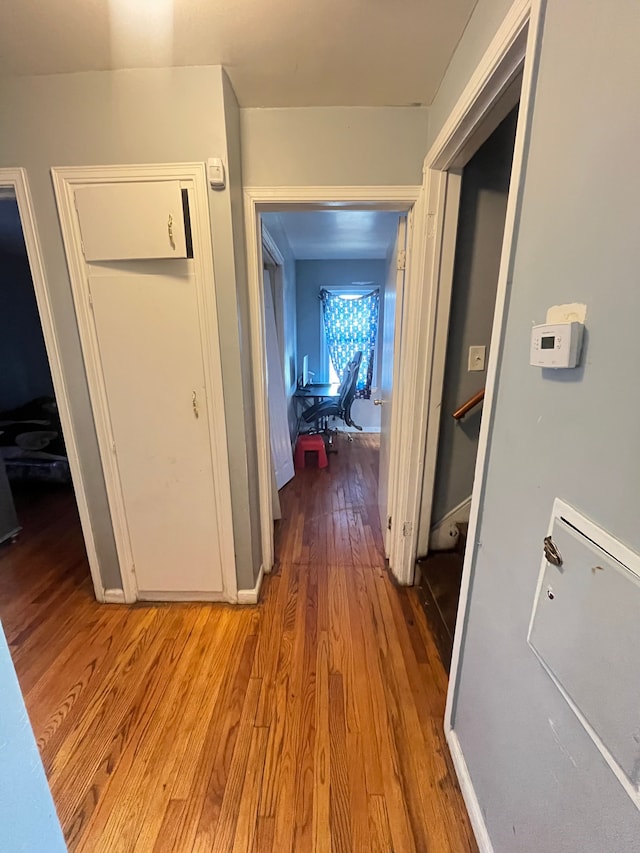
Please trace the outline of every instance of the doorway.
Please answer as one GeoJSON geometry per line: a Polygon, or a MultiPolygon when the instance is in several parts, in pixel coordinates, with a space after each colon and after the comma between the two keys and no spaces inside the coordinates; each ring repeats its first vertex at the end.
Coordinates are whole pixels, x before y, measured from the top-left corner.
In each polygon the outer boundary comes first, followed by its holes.
{"type": "Polygon", "coordinates": [[[1,615],[10,643],[13,631],[23,629],[26,621],[71,581],[78,586],[89,586],[90,572],[73,482],[68,447],[63,429],[35,288],[32,259],[29,253],[16,191],[11,188],[5,190],[0,198],[0,537],[1,596],[4,606],[1,615]]]}
{"type": "Polygon", "coordinates": [[[516,105],[462,168],[452,287],[444,369],[444,378],[433,493],[430,499],[423,494],[423,503],[430,502],[430,513],[419,532],[418,569],[420,597],[446,670],[450,666],[466,544],[476,460],[478,451],[487,360],[490,349],[518,113],[516,105]]]}
{"type": "Polygon", "coordinates": [[[366,446],[368,459],[362,459],[362,466],[377,473],[375,479],[367,478],[360,485],[364,502],[375,507],[381,494],[384,499],[379,528],[386,529],[390,424],[399,248],[404,251],[406,216],[392,211],[351,210],[271,211],[260,215],[263,246],[263,289],[271,459],[274,488],[273,500],[274,520],[279,520],[287,507],[287,493],[295,489],[289,483],[297,475],[296,491],[302,504],[307,490],[327,489],[326,476],[342,480],[357,476],[358,464],[348,465],[342,454],[358,459],[359,448],[366,446]],[[317,474],[303,471],[312,466],[317,474]]]}
{"type": "MultiPolygon", "coordinates": [[[[262,550],[264,572],[270,571],[274,563],[273,484],[268,409],[268,392],[267,383],[262,231],[262,217],[269,214],[334,212],[394,213],[397,228],[398,216],[411,212],[420,192],[420,187],[371,187],[281,188],[249,188],[245,190],[245,219],[247,226],[247,247],[251,322],[253,374],[256,378],[255,398],[262,550]]],[[[300,352],[296,328],[294,384],[289,397],[293,398],[303,372],[304,356],[311,353],[300,352]]],[[[389,471],[395,473],[394,455],[397,451],[397,443],[393,437],[393,424],[390,425],[391,439],[389,443],[389,471]]],[[[315,334],[319,340],[321,332],[319,312],[318,323],[314,321],[315,334]]],[[[321,373],[325,369],[318,358],[315,373],[321,373]]],[[[396,335],[393,348],[397,350],[400,335],[396,335]]],[[[384,548],[391,547],[391,540],[387,537],[384,548]]],[[[297,417],[290,417],[290,424],[297,423],[297,417]]],[[[390,483],[389,494],[395,494],[390,483]]]]}

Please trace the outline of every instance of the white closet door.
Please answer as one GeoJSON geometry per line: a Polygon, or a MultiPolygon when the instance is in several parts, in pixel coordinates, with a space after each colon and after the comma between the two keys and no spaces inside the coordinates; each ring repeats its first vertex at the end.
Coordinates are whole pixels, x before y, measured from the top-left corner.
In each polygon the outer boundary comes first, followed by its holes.
{"type": "Polygon", "coordinates": [[[77,208],[85,259],[90,262],[99,261],[132,259],[187,258],[186,239],[182,195],[180,181],[154,181],[106,184],[82,187],[75,190],[75,204],[77,208]]]}
{"type": "Polygon", "coordinates": [[[270,438],[273,468],[277,489],[281,488],[295,476],[287,413],[287,404],[284,386],[284,380],[275,320],[272,289],[269,270],[265,269],[263,279],[264,285],[265,327],[267,358],[267,380],[270,426],[270,438]]]}
{"type": "Polygon", "coordinates": [[[89,280],[102,369],[140,599],[147,593],[217,593],[223,590],[222,569],[218,555],[216,509],[195,276],[190,261],[169,263],[129,264],[131,271],[118,264],[118,271],[91,269],[89,280]]]}

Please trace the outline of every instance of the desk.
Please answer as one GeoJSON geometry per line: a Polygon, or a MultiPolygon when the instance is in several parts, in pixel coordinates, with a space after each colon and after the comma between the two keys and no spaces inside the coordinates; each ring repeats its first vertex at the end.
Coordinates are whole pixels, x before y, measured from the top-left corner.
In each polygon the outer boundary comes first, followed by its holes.
{"type": "MultiPolygon", "coordinates": [[[[296,412],[298,419],[300,423],[304,411],[323,400],[325,400],[339,397],[340,383],[325,384],[315,383],[297,389],[294,395],[294,399],[296,404],[296,412]]],[[[320,429],[320,424],[318,420],[316,423],[316,429],[320,429]]]]}
{"type": "Polygon", "coordinates": [[[324,399],[339,397],[339,383],[325,384],[308,384],[307,386],[297,389],[293,397],[302,400],[308,399],[314,404],[324,399]]]}

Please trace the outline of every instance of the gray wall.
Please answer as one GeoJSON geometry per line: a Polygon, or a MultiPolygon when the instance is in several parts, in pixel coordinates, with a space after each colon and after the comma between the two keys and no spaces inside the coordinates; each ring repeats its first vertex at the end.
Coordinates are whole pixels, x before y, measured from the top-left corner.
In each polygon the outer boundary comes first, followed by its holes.
{"type": "MultiPolygon", "coordinates": [[[[302,359],[305,354],[309,355],[309,369],[314,372],[313,382],[328,382],[328,376],[322,375],[320,365],[321,319],[321,305],[319,294],[322,287],[347,287],[359,282],[370,282],[380,289],[380,304],[379,329],[382,329],[387,262],[383,260],[309,260],[296,262],[297,297],[298,361],[298,375],[302,370],[302,359]]],[[[353,405],[352,414],[354,421],[365,429],[374,431],[380,429],[380,408],[373,405],[373,389],[379,388],[381,367],[380,350],[381,338],[379,334],[377,369],[373,377],[372,396],[371,400],[356,400],[353,405]]]]}
{"type": "Polygon", "coordinates": [[[253,376],[252,371],[244,214],[239,105],[229,79],[223,69],[214,69],[221,73],[224,116],[224,128],[228,168],[227,191],[210,193],[217,295],[219,307],[219,334],[226,339],[221,346],[224,356],[222,361],[231,484],[231,492],[238,589],[254,588],[262,560],[256,428],[255,430],[253,376]]]}
{"type": "Polygon", "coordinates": [[[241,109],[243,151],[243,177],[246,186],[406,185],[421,184],[428,127],[428,110],[424,108],[312,107],[308,108],[241,109]]]}
{"type": "Polygon", "coordinates": [[[22,233],[16,200],[8,199],[0,201],[0,411],[5,411],[19,406],[39,396],[53,396],[53,385],[27,256],[22,233]]]}
{"type": "Polygon", "coordinates": [[[230,190],[209,193],[220,331],[234,521],[240,585],[252,586],[260,549],[254,540],[257,493],[247,420],[251,411],[246,365],[242,373],[240,350],[249,365],[243,294],[236,291],[236,277],[242,291],[243,263],[240,204],[239,114],[220,67],[186,67],[0,79],[0,113],[3,129],[0,139],[0,165],[27,167],[61,352],[86,481],[89,511],[105,587],[119,587],[121,583],[66,265],[50,176],[50,166],[205,161],[208,156],[228,157],[230,190]]]}
{"type": "Polygon", "coordinates": [[[478,444],[482,407],[477,408],[460,422],[453,421],[451,413],[485,385],[486,372],[468,372],[468,350],[471,345],[486,345],[488,358],[503,237],[517,115],[515,110],[496,130],[465,167],[463,175],[446,360],[432,516],[432,523],[437,523],[447,513],[471,495],[478,444]]]}
{"type": "Polygon", "coordinates": [[[637,367],[631,355],[640,312],[638,216],[637,139],[640,132],[640,109],[637,93],[640,22],[636,0],[604,4],[548,0],[521,212],[516,230],[516,250],[498,378],[496,410],[490,436],[487,477],[473,562],[470,609],[464,633],[454,724],[493,845],[498,853],[561,851],[629,853],[639,850],[640,814],[527,645],[526,637],[541,557],[541,547],[554,497],[561,496],[634,550],[639,552],[640,414],[637,367]],[[587,303],[586,341],[579,369],[546,373],[528,364],[531,323],[543,321],[549,305],[574,301],[587,303]]]}
{"type": "Polygon", "coordinates": [[[0,850],[33,853],[46,850],[50,853],[64,853],[66,848],[39,754],[1,625],[0,626],[0,694],[1,700],[0,723],[0,850]]]}
{"type": "Polygon", "coordinates": [[[513,4],[513,0],[479,0],[467,25],[447,69],[445,76],[429,109],[428,145],[434,141],[487,48],[491,40],[513,4]]]}

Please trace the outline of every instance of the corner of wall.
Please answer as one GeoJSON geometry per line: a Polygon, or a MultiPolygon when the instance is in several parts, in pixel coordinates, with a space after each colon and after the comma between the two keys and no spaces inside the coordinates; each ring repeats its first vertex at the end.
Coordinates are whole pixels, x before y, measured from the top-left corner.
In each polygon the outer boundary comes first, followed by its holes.
{"type": "MultiPolygon", "coordinates": [[[[235,412],[232,416],[237,428],[242,417],[242,434],[244,438],[244,453],[243,478],[246,490],[243,519],[234,519],[237,558],[240,537],[247,543],[245,547],[246,553],[237,561],[238,588],[252,587],[259,572],[262,559],[260,521],[259,486],[257,475],[257,435],[253,416],[254,406],[254,383],[250,345],[250,325],[243,192],[241,146],[240,110],[232,84],[224,68],[220,66],[226,144],[227,182],[226,196],[231,227],[231,246],[237,322],[240,391],[242,399],[242,412],[235,412]]],[[[229,417],[227,421],[228,435],[232,432],[229,417]]]]}

